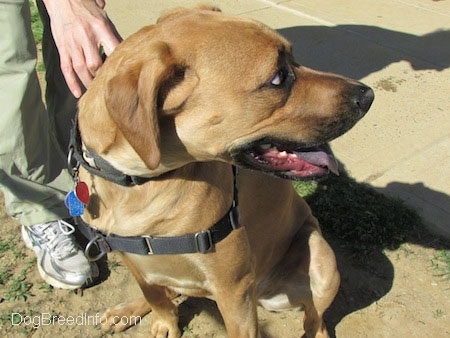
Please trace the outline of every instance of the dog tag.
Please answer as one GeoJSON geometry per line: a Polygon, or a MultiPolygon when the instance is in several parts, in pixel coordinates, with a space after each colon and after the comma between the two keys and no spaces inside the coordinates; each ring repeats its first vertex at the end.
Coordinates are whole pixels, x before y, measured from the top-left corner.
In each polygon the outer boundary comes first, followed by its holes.
{"type": "Polygon", "coordinates": [[[84,182],[78,182],[75,186],[75,194],[79,201],[86,205],[89,203],[90,194],[89,193],[89,189],[86,183],[84,182]]]}
{"type": "Polygon", "coordinates": [[[74,191],[70,191],[66,196],[64,202],[66,206],[69,210],[69,212],[72,217],[80,216],[84,214],[85,204],[82,203],[76,196],[74,191]]]}

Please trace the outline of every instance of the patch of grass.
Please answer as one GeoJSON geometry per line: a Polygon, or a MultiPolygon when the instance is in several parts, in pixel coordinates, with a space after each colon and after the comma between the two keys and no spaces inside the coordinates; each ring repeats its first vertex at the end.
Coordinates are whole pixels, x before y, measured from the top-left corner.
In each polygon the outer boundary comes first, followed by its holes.
{"type": "Polygon", "coordinates": [[[12,237],[7,238],[4,240],[0,239],[0,258],[4,255],[9,253],[13,255],[15,259],[22,259],[26,257],[25,252],[24,254],[23,246],[19,246],[18,243],[19,242],[18,238],[12,237]]]}
{"type": "Polygon", "coordinates": [[[29,297],[34,295],[30,292],[33,284],[27,281],[27,275],[32,267],[36,262],[36,258],[34,257],[24,263],[24,266],[15,277],[11,274],[6,284],[7,290],[5,294],[5,298],[10,301],[26,301],[29,297]]]}
{"type": "Polygon", "coordinates": [[[1,267],[0,270],[0,285],[5,285],[12,275],[12,267],[8,266],[4,267],[1,267]]]}
{"type": "Polygon", "coordinates": [[[29,0],[30,5],[31,15],[32,30],[33,34],[36,44],[38,44],[42,42],[43,30],[43,25],[36,4],[34,0],[29,0]]]}
{"type": "Polygon", "coordinates": [[[7,328],[11,329],[15,328],[16,332],[21,336],[31,337],[33,331],[38,328],[33,325],[22,325],[21,320],[26,316],[31,318],[40,314],[32,310],[28,309],[29,310],[11,310],[4,314],[0,315],[0,328],[8,329],[7,328]]]}
{"type": "Polygon", "coordinates": [[[6,326],[7,323],[9,323],[11,327],[12,326],[20,323],[16,320],[20,317],[18,315],[16,319],[16,317],[12,314],[22,314],[25,312],[21,312],[17,310],[13,310],[6,313],[0,315],[0,326],[6,326]]]}
{"type": "Polygon", "coordinates": [[[4,240],[0,238],[0,254],[3,254],[14,249],[15,245],[15,241],[14,238],[10,237],[11,238],[4,239],[4,240]]]}
{"type": "Polygon", "coordinates": [[[118,268],[122,266],[122,264],[116,260],[111,258],[108,258],[107,265],[109,270],[112,271],[117,271],[118,268]]]}
{"type": "Polygon", "coordinates": [[[198,335],[194,334],[193,330],[187,326],[184,326],[183,328],[183,332],[184,334],[188,334],[188,337],[196,338],[200,337],[198,335]]]}
{"type": "Polygon", "coordinates": [[[36,68],[38,72],[45,72],[45,66],[43,62],[40,62],[38,63],[36,68]]]}
{"type": "Polygon", "coordinates": [[[10,250],[10,244],[8,240],[2,240],[0,237],[0,254],[2,254],[10,250]]]}
{"type": "Polygon", "coordinates": [[[437,253],[431,261],[431,265],[433,269],[437,272],[436,275],[450,282],[450,250],[442,250],[437,253]]]}
{"type": "Polygon", "coordinates": [[[45,293],[49,293],[53,291],[53,287],[51,285],[44,282],[40,283],[37,286],[38,289],[43,291],[45,293]]]}
{"type": "Polygon", "coordinates": [[[6,299],[10,301],[26,301],[30,296],[34,296],[31,293],[32,283],[30,283],[26,280],[26,276],[20,275],[18,277],[11,280],[8,291],[6,293],[6,299]]]}
{"type": "Polygon", "coordinates": [[[295,183],[296,190],[306,199],[320,223],[326,237],[330,237],[339,240],[339,244],[348,249],[356,260],[363,262],[369,258],[373,252],[388,249],[392,250],[397,249],[410,238],[416,236],[416,232],[423,227],[421,219],[415,211],[404,204],[401,200],[388,197],[376,191],[369,186],[357,182],[344,174],[338,177],[331,174],[326,180],[318,182],[314,192],[310,191],[311,187],[310,183],[295,183]]]}
{"type": "MultiPolygon", "coordinates": [[[[29,0],[31,13],[31,26],[35,42],[38,49],[39,50],[42,43],[43,33],[43,24],[41,20],[39,12],[36,5],[35,0],[29,0]]],[[[43,62],[39,61],[36,68],[38,72],[45,72],[45,66],[43,62]]]]}
{"type": "Polygon", "coordinates": [[[433,312],[433,318],[438,319],[439,319],[445,316],[445,312],[441,309],[437,309],[437,310],[433,312]]]}
{"type": "Polygon", "coordinates": [[[295,188],[299,195],[303,197],[304,198],[306,198],[316,192],[318,186],[318,182],[314,181],[293,181],[294,188],[295,188]]]}
{"type": "Polygon", "coordinates": [[[26,270],[28,269],[22,269],[19,274],[8,282],[8,289],[5,296],[7,300],[12,301],[26,301],[29,297],[34,295],[30,292],[33,284],[27,281],[27,277],[26,270]]]}

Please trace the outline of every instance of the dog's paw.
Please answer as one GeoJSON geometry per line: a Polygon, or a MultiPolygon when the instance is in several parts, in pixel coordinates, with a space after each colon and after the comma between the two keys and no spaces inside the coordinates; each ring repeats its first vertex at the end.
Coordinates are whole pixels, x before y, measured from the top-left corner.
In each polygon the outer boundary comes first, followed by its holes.
{"type": "Polygon", "coordinates": [[[166,321],[159,319],[153,319],[152,324],[151,333],[150,337],[153,338],[167,337],[168,338],[180,338],[181,336],[181,331],[179,330],[177,321],[166,321]]]}
{"type": "Polygon", "coordinates": [[[109,309],[104,313],[100,319],[101,326],[101,330],[105,332],[121,332],[132,326],[138,325],[142,322],[143,318],[148,312],[148,311],[141,312],[137,311],[136,304],[132,303],[123,303],[109,309]]]}

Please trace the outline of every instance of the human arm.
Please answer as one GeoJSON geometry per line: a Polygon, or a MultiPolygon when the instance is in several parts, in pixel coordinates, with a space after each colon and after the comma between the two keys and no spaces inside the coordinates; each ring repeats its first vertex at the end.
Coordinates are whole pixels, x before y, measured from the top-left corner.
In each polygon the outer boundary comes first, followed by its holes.
{"type": "Polygon", "coordinates": [[[106,55],[109,55],[122,40],[114,25],[108,17],[104,9],[105,4],[105,0],[43,0],[50,18],[50,23],[52,34],[60,56],[60,61],[61,69],[68,86],[72,93],[77,98],[81,96],[81,87],[79,81],[87,88],[89,86],[103,62],[100,52],[101,47],[106,55]]]}

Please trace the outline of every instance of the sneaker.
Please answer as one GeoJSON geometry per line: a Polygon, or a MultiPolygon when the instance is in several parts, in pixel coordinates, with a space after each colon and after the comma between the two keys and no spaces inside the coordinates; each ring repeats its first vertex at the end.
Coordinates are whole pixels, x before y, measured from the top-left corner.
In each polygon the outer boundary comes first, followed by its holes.
{"type": "Polygon", "coordinates": [[[92,279],[92,272],[91,265],[75,242],[72,235],[75,230],[72,225],[62,220],[31,226],[22,226],[22,234],[23,240],[27,248],[34,250],[37,257],[37,261],[38,269],[42,278],[49,284],[56,288],[71,289],[76,289],[82,286],[88,281],[92,279]]]}

